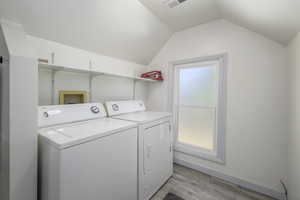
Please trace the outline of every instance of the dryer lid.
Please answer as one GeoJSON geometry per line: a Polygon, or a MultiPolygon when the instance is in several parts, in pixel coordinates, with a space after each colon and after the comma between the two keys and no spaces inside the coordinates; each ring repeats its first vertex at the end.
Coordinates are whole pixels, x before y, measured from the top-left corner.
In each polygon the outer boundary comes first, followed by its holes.
{"type": "Polygon", "coordinates": [[[161,112],[143,111],[145,112],[140,112],[124,114],[119,116],[115,116],[114,118],[123,120],[132,121],[141,124],[150,122],[158,120],[172,116],[171,115],[171,113],[165,112],[161,112]]]}

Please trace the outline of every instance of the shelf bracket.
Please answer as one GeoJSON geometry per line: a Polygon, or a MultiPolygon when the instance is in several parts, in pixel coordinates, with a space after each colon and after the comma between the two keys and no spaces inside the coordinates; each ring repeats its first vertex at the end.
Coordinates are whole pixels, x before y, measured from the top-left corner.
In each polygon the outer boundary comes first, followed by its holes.
{"type": "Polygon", "coordinates": [[[133,95],[132,99],[135,100],[136,98],[136,84],[137,80],[134,79],[133,82],[133,95]]]}
{"type": "Polygon", "coordinates": [[[92,90],[92,86],[93,78],[96,77],[96,76],[91,73],[89,75],[89,101],[91,104],[93,96],[92,90]]]}
{"type": "Polygon", "coordinates": [[[55,103],[55,76],[58,71],[59,70],[51,70],[51,105],[54,105],[55,103]]]}

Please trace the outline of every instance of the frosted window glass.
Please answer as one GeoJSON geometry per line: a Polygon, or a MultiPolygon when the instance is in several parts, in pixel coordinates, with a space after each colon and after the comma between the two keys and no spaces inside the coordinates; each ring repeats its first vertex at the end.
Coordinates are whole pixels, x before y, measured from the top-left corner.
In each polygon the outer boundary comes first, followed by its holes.
{"type": "Polygon", "coordinates": [[[212,151],[214,149],[215,117],[215,108],[203,108],[187,107],[181,106],[179,110],[178,137],[179,142],[188,144],[207,149],[212,151]]]}
{"type": "Polygon", "coordinates": [[[198,67],[186,68],[180,69],[180,78],[179,82],[180,94],[180,104],[187,105],[210,106],[216,106],[217,74],[217,66],[210,66],[208,67],[198,67]]]}
{"type": "Polygon", "coordinates": [[[215,141],[215,133],[216,111],[218,88],[218,70],[216,65],[209,65],[204,67],[199,67],[181,68],[179,71],[179,97],[178,128],[178,141],[187,144],[213,151],[215,149],[214,145],[215,141]]]}

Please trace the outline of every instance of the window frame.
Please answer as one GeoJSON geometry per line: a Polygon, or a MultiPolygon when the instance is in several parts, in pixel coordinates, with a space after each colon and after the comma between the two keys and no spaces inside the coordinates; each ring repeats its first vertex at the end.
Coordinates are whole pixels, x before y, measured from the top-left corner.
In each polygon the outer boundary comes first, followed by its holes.
{"type": "Polygon", "coordinates": [[[226,82],[228,57],[227,53],[223,53],[225,54],[220,54],[211,56],[188,59],[175,61],[169,63],[169,83],[168,87],[170,92],[168,98],[169,110],[173,112],[174,134],[174,147],[175,152],[179,152],[188,155],[215,162],[222,164],[225,164],[225,147],[226,125],[226,96],[227,80],[226,82]],[[218,65],[218,93],[216,111],[217,111],[216,118],[215,147],[216,147],[215,151],[211,151],[200,147],[196,147],[188,144],[184,144],[177,142],[178,134],[178,126],[179,90],[178,82],[179,76],[179,68],[185,68],[179,65],[187,65],[187,67],[191,67],[193,64],[197,64],[202,63],[203,65],[217,61],[218,65]]]}

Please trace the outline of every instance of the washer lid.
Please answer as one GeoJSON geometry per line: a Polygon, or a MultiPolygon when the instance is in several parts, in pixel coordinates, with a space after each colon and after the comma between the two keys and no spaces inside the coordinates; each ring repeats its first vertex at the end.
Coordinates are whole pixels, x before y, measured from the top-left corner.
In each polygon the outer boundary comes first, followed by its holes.
{"type": "Polygon", "coordinates": [[[107,118],[101,118],[103,119],[98,119],[81,122],[74,123],[65,125],[48,128],[40,129],[39,132],[41,139],[45,140],[57,148],[61,149],[76,145],[106,136],[125,130],[136,127],[138,125],[132,122],[115,119],[107,118]]]}
{"type": "Polygon", "coordinates": [[[121,115],[113,117],[116,119],[119,119],[131,121],[139,123],[145,123],[161,119],[166,117],[170,117],[171,115],[171,113],[165,112],[159,112],[145,111],[141,111],[143,112],[138,112],[126,114],[121,115]]]}

